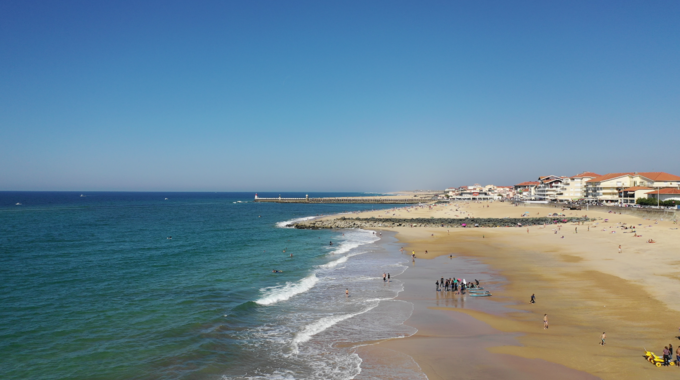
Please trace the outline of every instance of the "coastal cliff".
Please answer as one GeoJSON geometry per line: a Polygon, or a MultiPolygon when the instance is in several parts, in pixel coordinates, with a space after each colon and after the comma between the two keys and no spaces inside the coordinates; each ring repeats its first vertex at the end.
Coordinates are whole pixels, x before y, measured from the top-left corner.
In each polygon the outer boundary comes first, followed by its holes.
{"type": "Polygon", "coordinates": [[[294,227],[298,229],[327,229],[340,228],[344,229],[357,228],[377,228],[381,227],[385,228],[398,227],[441,227],[450,228],[491,227],[509,227],[543,225],[586,222],[592,219],[585,217],[552,217],[530,218],[414,218],[351,218],[341,217],[332,219],[321,219],[297,222],[287,225],[287,227],[294,227]]]}

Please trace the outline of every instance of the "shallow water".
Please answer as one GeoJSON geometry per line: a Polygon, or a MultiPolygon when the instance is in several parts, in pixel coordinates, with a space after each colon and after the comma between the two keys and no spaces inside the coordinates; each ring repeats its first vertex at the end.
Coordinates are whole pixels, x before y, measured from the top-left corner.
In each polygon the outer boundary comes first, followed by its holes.
{"type": "MultiPolygon", "coordinates": [[[[348,379],[361,371],[361,360],[349,343],[411,335],[415,330],[402,324],[413,308],[408,302],[391,300],[404,288],[398,278],[385,284],[380,277],[384,271],[395,275],[405,271],[404,261],[387,237],[379,244],[371,231],[333,231],[313,231],[282,228],[281,222],[315,215],[394,206],[358,205],[254,204],[250,193],[85,193],[31,193],[1,192],[0,201],[0,378],[5,379],[214,379],[276,378],[287,379],[348,379]]],[[[335,196],[339,194],[310,194],[310,196],[335,196]]],[[[281,194],[298,197],[302,194],[281,194]]]]}

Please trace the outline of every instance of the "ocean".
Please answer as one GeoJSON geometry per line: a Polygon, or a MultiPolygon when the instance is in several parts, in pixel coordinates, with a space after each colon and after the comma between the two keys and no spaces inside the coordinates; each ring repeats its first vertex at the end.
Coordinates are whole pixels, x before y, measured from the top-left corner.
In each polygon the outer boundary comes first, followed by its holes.
{"type": "MultiPolygon", "coordinates": [[[[362,359],[355,352],[355,347],[372,341],[413,335],[416,330],[403,324],[413,311],[410,303],[393,299],[404,289],[398,275],[406,271],[408,258],[400,253],[394,237],[361,230],[333,231],[284,228],[287,221],[322,215],[391,207],[395,205],[289,204],[254,203],[250,193],[0,192],[0,379],[350,379],[360,374],[362,378],[424,378],[420,373],[381,368],[379,375],[361,367],[362,359]],[[381,273],[391,273],[392,281],[384,284],[381,273]]],[[[310,193],[311,197],[365,194],[310,193]]],[[[305,197],[297,193],[280,193],[284,197],[305,197]]],[[[259,193],[264,197],[274,197],[280,194],[259,193]]]]}

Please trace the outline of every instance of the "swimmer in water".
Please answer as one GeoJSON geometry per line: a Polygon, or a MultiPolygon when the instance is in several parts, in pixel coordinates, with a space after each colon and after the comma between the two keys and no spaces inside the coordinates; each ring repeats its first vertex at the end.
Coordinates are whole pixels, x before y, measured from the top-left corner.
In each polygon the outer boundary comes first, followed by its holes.
{"type": "Polygon", "coordinates": [[[331,240],[329,244],[331,247],[333,244],[331,240]]]}
{"type": "Polygon", "coordinates": [[[346,289],[346,297],[349,297],[349,292],[347,288],[346,289]]]}

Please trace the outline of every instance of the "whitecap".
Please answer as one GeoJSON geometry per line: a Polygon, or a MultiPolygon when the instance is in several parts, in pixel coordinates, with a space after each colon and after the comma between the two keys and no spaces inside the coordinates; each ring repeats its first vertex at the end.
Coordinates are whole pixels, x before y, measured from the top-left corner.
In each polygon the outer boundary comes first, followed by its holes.
{"type": "Polygon", "coordinates": [[[270,287],[261,289],[261,291],[266,293],[265,296],[255,301],[257,303],[261,305],[270,305],[278,302],[287,300],[298,294],[306,292],[312,288],[318,281],[318,279],[315,274],[306,277],[295,283],[288,282],[283,286],[270,287]]]}
{"type": "Polygon", "coordinates": [[[306,326],[302,331],[297,334],[293,340],[293,352],[297,353],[299,344],[309,341],[312,337],[345,320],[367,312],[374,308],[378,305],[379,301],[369,307],[359,312],[341,315],[330,316],[322,318],[313,323],[306,326]]]}
{"type": "Polygon", "coordinates": [[[309,220],[316,218],[316,216],[311,216],[307,217],[297,218],[285,221],[279,222],[276,223],[276,227],[281,228],[293,228],[291,225],[298,222],[309,220]]]}

